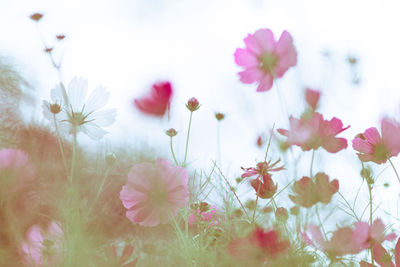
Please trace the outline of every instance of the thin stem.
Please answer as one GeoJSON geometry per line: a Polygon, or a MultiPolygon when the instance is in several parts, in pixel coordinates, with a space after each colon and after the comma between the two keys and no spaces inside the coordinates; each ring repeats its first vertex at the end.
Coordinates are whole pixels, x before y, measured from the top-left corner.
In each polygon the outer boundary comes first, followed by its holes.
{"type": "Polygon", "coordinates": [[[111,169],[112,168],[107,168],[103,176],[103,178],[100,186],[92,205],[87,214],[90,215],[90,214],[96,203],[100,195],[103,190],[104,185],[107,178],[111,169]]]}
{"type": "MultiPolygon", "coordinates": [[[[370,210],[370,217],[369,219],[371,227],[372,225],[373,210],[372,193],[372,189],[371,185],[367,182],[369,194],[369,202],[370,210]]],[[[371,243],[370,250],[372,266],[374,266],[374,259],[373,250],[373,246],[371,243]]]]}
{"type": "Polygon", "coordinates": [[[67,165],[66,158],[64,152],[62,141],[60,136],[57,123],[55,114],[53,114],[53,119],[55,127],[57,139],[59,146],[60,151],[62,158],[63,163],[67,177],[69,176],[67,165]]]}
{"type": "Polygon", "coordinates": [[[323,223],[320,216],[318,206],[318,202],[316,205],[315,203],[316,216],[317,214],[318,221],[320,225],[325,238],[326,241],[327,239],[327,237],[326,232],[324,228],[323,223]]]}
{"type": "Polygon", "coordinates": [[[390,163],[394,171],[399,182],[400,184],[400,178],[398,173],[392,161],[390,160],[392,159],[388,159],[388,160],[390,163]]]}
{"type": "Polygon", "coordinates": [[[220,135],[220,121],[217,121],[217,154],[218,164],[221,165],[221,152],[220,135]]]}
{"type": "Polygon", "coordinates": [[[171,151],[174,161],[177,166],[179,165],[174,152],[173,148],[172,137],[170,137],[170,147],[171,151]]]}
{"type": "Polygon", "coordinates": [[[185,155],[184,158],[183,166],[186,166],[187,153],[188,149],[189,139],[190,131],[191,127],[192,117],[193,112],[191,110],[190,115],[189,124],[188,129],[186,141],[185,155]]]}
{"type": "Polygon", "coordinates": [[[257,178],[259,182],[256,195],[256,200],[255,207],[253,213],[252,220],[252,224],[254,224],[255,220],[255,215],[257,208],[259,196],[259,192],[261,185],[260,176],[257,178]]]}
{"type": "Polygon", "coordinates": [[[313,149],[312,156],[310,167],[310,177],[312,180],[313,176],[313,166],[315,153],[315,149],[314,151],[313,149]]]}
{"type": "Polygon", "coordinates": [[[270,146],[272,138],[275,125],[275,124],[274,122],[271,133],[267,146],[265,155],[264,160],[264,162],[266,162],[270,146]]]}
{"type": "Polygon", "coordinates": [[[76,129],[73,129],[73,148],[72,155],[71,166],[70,179],[71,184],[73,181],[75,170],[76,153],[77,147],[77,134],[76,129]]]}

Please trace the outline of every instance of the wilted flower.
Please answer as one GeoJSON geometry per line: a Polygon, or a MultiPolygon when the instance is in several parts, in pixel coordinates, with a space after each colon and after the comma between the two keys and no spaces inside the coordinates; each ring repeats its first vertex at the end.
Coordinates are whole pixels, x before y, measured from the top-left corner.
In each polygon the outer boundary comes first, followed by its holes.
{"type": "Polygon", "coordinates": [[[193,97],[189,99],[186,105],[187,109],[192,112],[197,110],[200,107],[199,102],[195,97],[193,97]]]}
{"type": "Polygon", "coordinates": [[[240,79],[243,83],[250,84],[256,82],[258,82],[257,92],[267,91],[271,89],[274,79],[282,77],[289,68],[296,65],[297,61],[297,53],[293,44],[293,40],[291,36],[288,32],[284,31],[277,42],[275,40],[272,31],[269,29],[260,29],[253,34],[249,34],[244,40],[246,47],[245,49],[239,48],[235,51],[235,62],[240,66],[244,67],[245,71],[239,72],[240,79]]]}
{"type": "Polygon", "coordinates": [[[173,90],[170,82],[166,81],[167,82],[160,82],[153,84],[151,90],[149,94],[139,99],[134,99],[134,105],[142,112],[148,115],[159,117],[163,117],[166,112],[170,107],[171,98],[173,93],[173,90]]]}
{"type": "Polygon", "coordinates": [[[62,254],[63,253],[62,240],[64,235],[63,232],[56,222],[51,222],[48,227],[47,230],[43,230],[39,225],[34,225],[30,227],[27,233],[26,238],[22,243],[20,249],[21,253],[24,258],[24,262],[30,266],[54,266],[60,263],[62,254]]]}
{"type": "Polygon", "coordinates": [[[314,180],[308,177],[302,177],[299,181],[295,181],[292,188],[294,195],[289,195],[289,198],[295,203],[303,207],[308,208],[320,202],[326,204],[330,202],[332,197],[339,189],[339,183],[337,179],[332,180],[334,181],[329,182],[329,176],[321,172],[316,174],[314,180]]]}
{"type": "Polygon", "coordinates": [[[172,217],[176,215],[179,209],[183,207],[187,204],[189,194],[187,185],[188,177],[186,170],[183,167],[171,166],[168,160],[158,158],[155,164],[147,163],[141,163],[133,166],[128,175],[128,182],[123,187],[120,193],[120,198],[124,206],[127,210],[126,215],[128,219],[135,223],[145,226],[155,226],[159,224],[164,224],[170,221],[172,217]]]}
{"type": "Polygon", "coordinates": [[[265,230],[259,227],[258,227],[252,231],[254,232],[249,233],[246,237],[237,239],[230,242],[228,246],[228,251],[230,255],[234,258],[238,260],[243,260],[250,261],[252,260],[260,262],[267,262],[276,258],[280,255],[284,253],[289,249],[290,245],[288,241],[281,239],[280,235],[277,231],[273,229],[269,230],[265,230]]]}
{"type": "Polygon", "coordinates": [[[381,136],[376,128],[372,127],[368,129],[362,134],[360,134],[352,141],[354,149],[361,152],[357,154],[361,161],[365,162],[372,161],[378,164],[384,163],[390,158],[399,154],[400,150],[400,125],[398,122],[391,120],[387,118],[381,119],[381,128],[382,138],[381,136]]]}
{"type": "Polygon", "coordinates": [[[98,140],[102,138],[107,132],[100,127],[110,126],[115,121],[116,113],[116,109],[99,110],[105,106],[108,101],[110,94],[104,87],[100,86],[94,89],[87,99],[86,98],[88,87],[88,82],[86,79],[74,77],[68,85],[68,94],[62,84],[56,86],[51,92],[52,104],[44,100],[43,109],[43,113],[45,117],[51,121],[54,121],[53,113],[51,109],[55,103],[63,109],[60,113],[56,114],[56,120],[60,125],[61,128],[68,129],[70,133],[83,132],[93,139],[98,140]]]}
{"type": "Polygon", "coordinates": [[[331,153],[335,153],[347,147],[347,141],[343,138],[337,138],[336,135],[337,135],[350,127],[343,128],[343,125],[340,119],[334,117],[329,121],[323,118],[322,114],[315,112],[310,119],[305,118],[297,119],[291,116],[289,119],[290,125],[290,130],[278,129],[279,133],[287,137],[286,143],[289,145],[296,145],[301,147],[304,152],[312,149],[315,150],[322,146],[327,151],[331,153]]]}

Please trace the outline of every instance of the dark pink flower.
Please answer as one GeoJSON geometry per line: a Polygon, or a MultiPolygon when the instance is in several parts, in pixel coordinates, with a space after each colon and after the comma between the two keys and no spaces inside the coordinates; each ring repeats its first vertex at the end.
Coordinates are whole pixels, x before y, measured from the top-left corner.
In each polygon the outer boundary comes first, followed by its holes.
{"type": "Polygon", "coordinates": [[[213,206],[211,206],[207,203],[203,202],[198,205],[199,206],[194,206],[194,209],[192,209],[188,218],[188,224],[191,226],[195,225],[200,222],[204,222],[209,226],[217,226],[219,223],[219,218],[217,212],[217,207],[213,206]]]}
{"type": "Polygon", "coordinates": [[[343,138],[337,138],[336,135],[337,135],[350,127],[343,128],[343,125],[340,119],[334,117],[329,121],[323,118],[322,114],[315,112],[310,119],[305,118],[297,119],[291,116],[289,119],[290,123],[290,130],[278,129],[279,133],[287,137],[287,145],[296,145],[301,147],[303,151],[307,151],[313,149],[315,150],[321,147],[331,153],[335,153],[347,147],[347,141],[343,138]]]}
{"type": "Polygon", "coordinates": [[[398,138],[400,135],[400,125],[398,122],[391,120],[387,118],[381,119],[381,129],[382,137],[378,131],[375,127],[368,128],[363,134],[360,134],[352,141],[354,149],[361,152],[357,154],[361,161],[365,162],[372,161],[378,164],[384,163],[390,158],[399,154],[400,150],[400,139],[398,138]]]}
{"type": "Polygon", "coordinates": [[[297,61],[297,53],[294,46],[292,37],[288,32],[284,31],[277,42],[275,40],[272,31],[269,29],[260,29],[253,34],[249,34],[244,40],[246,47],[245,49],[239,48],[235,51],[235,62],[240,66],[244,67],[244,71],[239,72],[240,79],[243,83],[250,84],[256,82],[258,82],[257,92],[267,91],[271,89],[274,79],[282,77],[289,68],[296,65],[297,61]]]}
{"type": "Polygon", "coordinates": [[[157,159],[155,164],[149,163],[141,163],[133,166],[128,175],[128,182],[123,187],[120,193],[120,198],[124,206],[127,210],[126,215],[128,219],[135,223],[145,226],[154,226],[167,223],[177,214],[180,208],[184,207],[187,203],[189,195],[188,188],[188,175],[184,168],[176,166],[171,166],[168,160],[164,159],[157,159]]]}
{"type": "Polygon", "coordinates": [[[164,115],[169,108],[173,91],[171,84],[167,81],[168,82],[160,82],[153,84],[153,85],[149,94],[139,99],[134,99],[134,105],[142,112],[149,115],[160,117],[164,116],[164,115]]]}
{"type": "Polygon", "coordinates": [[[295,203],[303,207],[307,208],[311,207],[319,202],[326,204],[330,202],[332,197],[339,189],[339,183],[337,179],[332,180],[334,181],[329,182],[329,177],[324,173],[320,172],[315,175],[314,180],[308,177],[302,177],[299,181],[295,181],[292,188],[294,195],[289,195],[289,198],[295,203]]]}
{"type": "Polygon", "coordinates": [[[311,110],[316,110],[319,102],[320,96],[320,91],[315,90],[308,88],[307,88],[305,93],[305,97],[307,104],[313,109],[311,110]]]}

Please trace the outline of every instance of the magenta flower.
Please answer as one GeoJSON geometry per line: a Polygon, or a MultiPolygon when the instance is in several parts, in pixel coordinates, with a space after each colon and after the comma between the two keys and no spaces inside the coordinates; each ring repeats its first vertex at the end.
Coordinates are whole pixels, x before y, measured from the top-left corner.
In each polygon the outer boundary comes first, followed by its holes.
{"type": "Polygon", "coordinates": [[[128,175],[128,182],[123,187],[120,193],[120,198],[124,206],[127,210],[126,217],[133,222],[145,226],[154,226],[167,223],[177,214],[180,208],[184,207],[187,203],[189,194],[188,189],[188,175],[184,168],[170,165],[169,161],[165,159],[157,159],[155,164],[149,163],[141,163],[133,166],[128,175]]]}
{"type": "Polygon", "coordinates": [[[153,85],[149,94],[139,99],[134,99],[134,104],[139,110],[145,114],[154,116],[159,117],[163,117],[167,110],[169,109],[172,95],[173,94],[173,90],[170,82],[166,81],[167,82],[160,82],[153,84],[153,85]]]}
{"type": "Polygon", "coordinates": [[[343,128],[341,120],[335,117],[328,121],[323,118],[322,114],[315,112],[310,119],[305,118],[297,119],[291,116],[289,119],[290,123],[290,130],[278,129],[279,133],[287,137],[287,145],[296,145],[301,147],[304,152],[312,149],[316,150],[320,147],[331,153],[335,153],[347,147],[347,141],[343,138],[337,138],[336,135],[337,135],[350,127],[343,128]]]}
{"type": "Polygon", "coordinates": [[[400,134],[400,125],[398,122],[391,120],[387,118],[381,119],[381,129],[382,137],[378,131],[375,127],[368,128],[363,134],[360,134],[352,141],[354,149],[360,152],[358,155],[359,159],[364,162],[372,161],[378,164],[384,163],[390,158],[399,154],[400,150],[400,139],[398,138],[400,134]]]}
{"type": "Polygon", "coordinates": [[[30,266],[54,266],[60,263],[62,252],[62,240],[64,235],[63,232],[56,222],[51,222],[48,227],[47,230],[43,230],[40,226],[36,225],[30,227],[27,233],[26,238],[22,243],[20,249],[22,255],[24,259],[24,263],[30,266]]]}
{"type": "Polygon", "coordinates": [[[273,84],[274,79],[282,77],[289,68],[296,65],[297,61],[297,53],[294,46],[292,37],[288,32],[284,31],[277,42],[275,41],[273,33],[270,29],[260,29],[253,34],[249,34],[244,40],[246,47],[245,49],[239,48],[235,51],[235,63],[245,68],[243,72],[239,72],[240,79],[243,83],[250,84],[258,81],[257,93],[270,90],[273,84]]]}

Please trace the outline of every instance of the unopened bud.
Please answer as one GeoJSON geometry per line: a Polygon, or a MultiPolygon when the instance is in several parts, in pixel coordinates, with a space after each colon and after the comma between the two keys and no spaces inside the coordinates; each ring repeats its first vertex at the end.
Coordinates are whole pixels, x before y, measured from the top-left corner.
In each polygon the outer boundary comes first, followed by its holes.
{"type": "Polygon", "coordinates": [[[289,215],[288,216],[288,212],[287,209],[283,207],[280,207],[276,209],[275,214],[276,219],[280,221],[285,221],[287,220],[289,215]]]}
{"type": "Polygon", "coordinates": [[[61,40],[65,39],[66,36],[61,34],[60,35],[56,35],[57,40],[61,41],[61,40]]]}
{"type": "Polygon", "coordinates": [[[37,22],[42,19],[43,15],[44,14],[39,13],[35,13],[31,15],[30,18],[35,21],[37,22]]]}
{"type": "Polygon", "coordinates": [[[49,108],[50,112],[54,114],[55,115],[61,112],[61,108],[59,104],[50,104],[49,108]]]}
{"type": "Polygon", "coordinates": [[[225,117],[226,116],[222,113],[216,113],[215,116],[218,121],[220,121],[224,119],[225,117]]]}
{"type": "Polygon", "coordinates": [[[45,47],[44,52],[49,53],[51,53],[53,49],[54,48],[46,48],[45,47]]]}
{"type": "Polygon", "coordinates": [[[199,102],[195,97],[193,97],[189,99],[186,105],[186,106],[191,112],[195,111],[200,107],[199,102]]]}
{"type": "Polygon", "coordinates": [[[177,131],[173,128],[170,128],[170,129],[166,131],[166,135],[171,136],[169,137],[173,137],[177,135],[177,131]]]}

